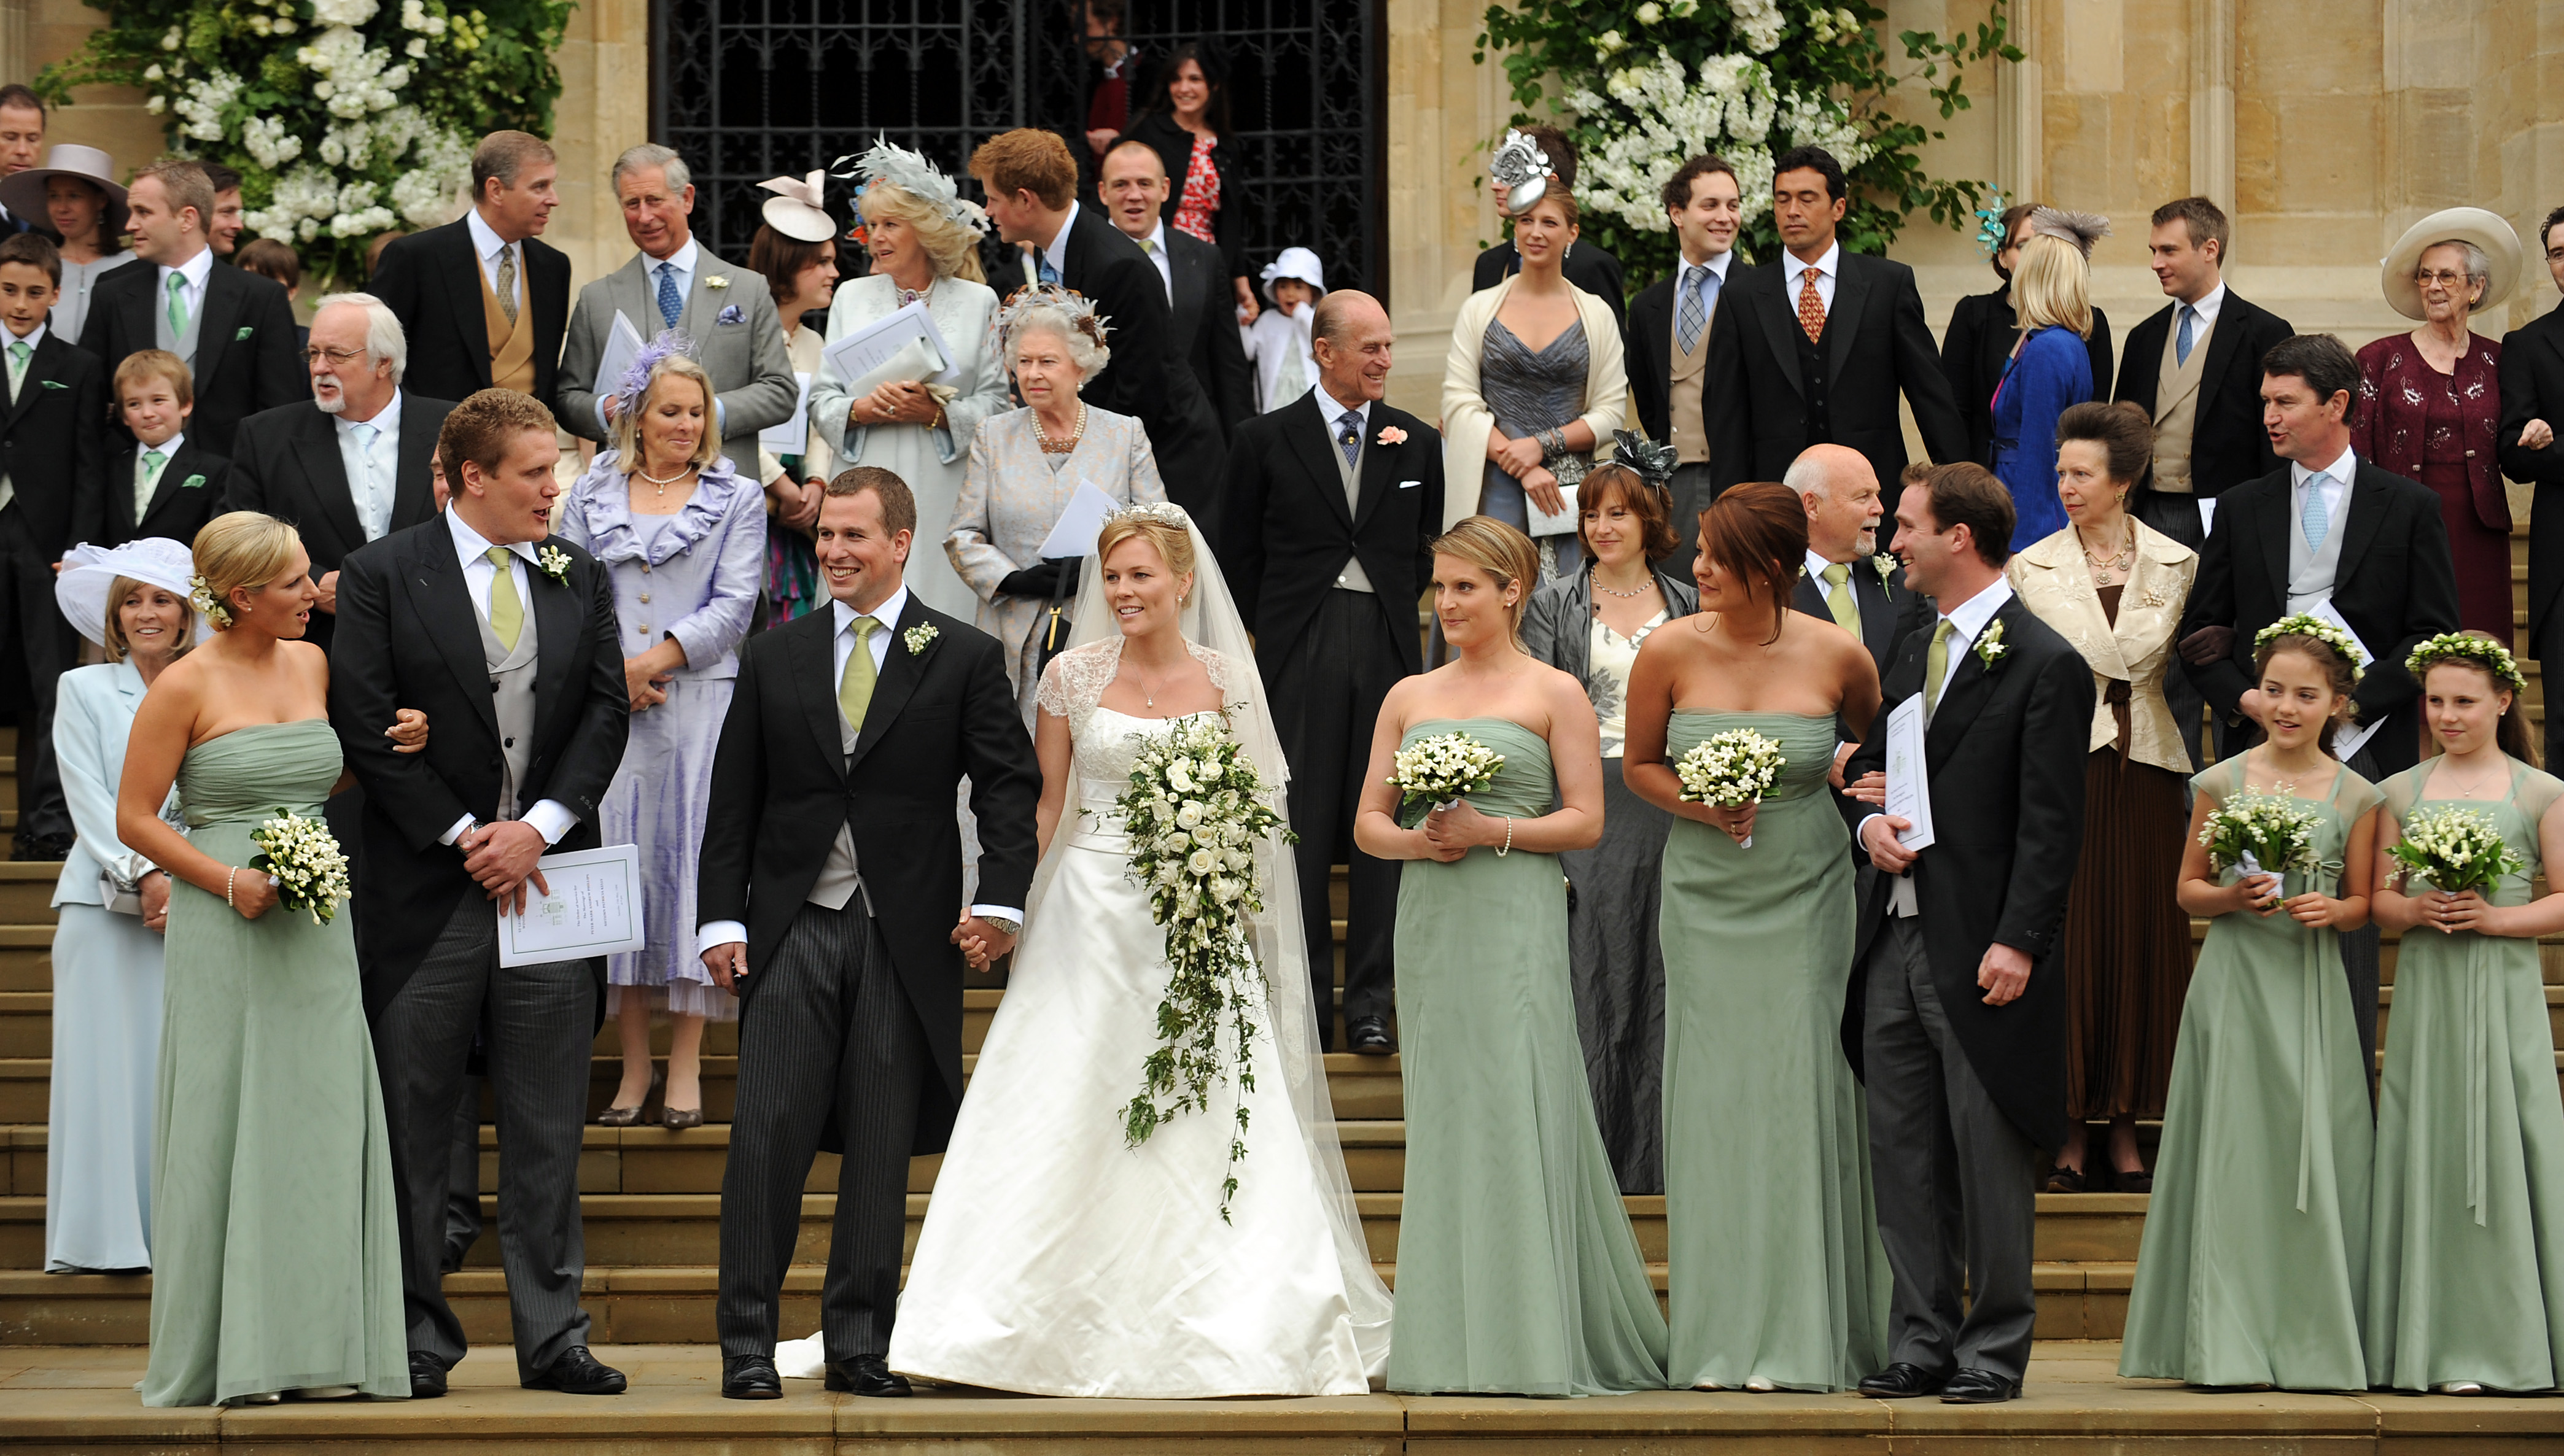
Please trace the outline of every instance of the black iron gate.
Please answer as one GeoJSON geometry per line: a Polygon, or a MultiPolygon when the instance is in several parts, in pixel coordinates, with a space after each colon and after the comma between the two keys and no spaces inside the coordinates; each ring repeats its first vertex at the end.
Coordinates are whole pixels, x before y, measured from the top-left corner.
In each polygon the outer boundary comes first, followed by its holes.
{"type": "MultiPolygon", "coordinates": [[[[1054,128],[1073,138],[1084,129],[1089,72],[1079,0],[653,0],[652,135],[685,155],[699,188],[695,227],[719,253],[743,260],[758,220],[760,179],[809,171],[885,135],[959,174],[969,150],[988,135],[1020,124],[1054,128]]],[[[1288,245],[1310,246],[1322,257],[1331,287],[1386,287],[1384,144],[1385,0],[1130,0],[1128,37],[1152,57],[1184,40],[1213,40],[1229,56],[1232,167],[1250,274],[1288,245]]]]}

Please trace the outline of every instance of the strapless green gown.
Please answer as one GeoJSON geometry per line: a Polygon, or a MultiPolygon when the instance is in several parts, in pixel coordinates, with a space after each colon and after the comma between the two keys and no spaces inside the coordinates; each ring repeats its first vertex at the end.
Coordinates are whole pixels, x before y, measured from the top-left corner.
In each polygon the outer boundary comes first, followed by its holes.
{"type": "MultiPolygon", "coordinates": [[[[1398,1391],[1573,1395],[1664,1387],[1665,1328],[1593,1113],[1571,993],[1565,881],[1555,855],[1476,848],[1454,864],[1408,860],[1401,872],[1394,949],[1407,1141],[1389,1388],[1398,1391]]],[[[1528,818],[1549,813],[1556,789],[1546,740],[1509,720],[1419,723],[1407,739],[1462,729],[1507,758],[1493,786],[1469,798],[1482,812],[1528,818]]]]}
{"type": "MultiPolygon", "coordinates": [[[[280,906],[248,922],[216,896],[173,881],[166,941],[165,1028],[159,1072],[149,1367],[140,1389],[145,1406],[203,1405],[257,1392],[348,1384],[379,1397],[410,1393],[389,1145],[346,906],[326,927],[280,906]]],[[[249,834],[282,806],[315,819],[342,767],[337,737],[323,719],[236,729],[190,749],[177,780],[193,843],[221,863],[244,866],[256,854],[249,834]]]]}
{"type": "Polygon", "coordinates": [[[1669,758],[1729,729],[1750,728],[1778,741],[1788,761],[1781,784],[1760,805],[1750,850],[1712,826],[1677,818],[1664,849],[1660,930],[1667,976],[1664,1096],[1672,1384],[1741,1387],[1758,1377],[1788,1390],[1843,1390],[1886,1363],[1890,1276],[1874,1218],[1864,1099],[1839,1044],[1856,916],[1847,829],[1826,788],[1837,728],[1829,716],[1674,713],[1667,728],[1669,758]]]}

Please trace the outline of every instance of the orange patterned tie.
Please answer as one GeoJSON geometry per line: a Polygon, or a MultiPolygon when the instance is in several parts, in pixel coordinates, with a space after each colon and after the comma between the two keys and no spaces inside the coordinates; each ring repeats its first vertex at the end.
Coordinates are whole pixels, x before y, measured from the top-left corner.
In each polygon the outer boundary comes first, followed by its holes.
{"type": "Polygon", "coordinates": [[[1825,322],[1825,311],[1816,285],[1821,270],[1810,266],[1803,271],[1803,285],[1798,301],[1798,314],[1800,322],[1811,343],[1820,342],[1825,322]]]}

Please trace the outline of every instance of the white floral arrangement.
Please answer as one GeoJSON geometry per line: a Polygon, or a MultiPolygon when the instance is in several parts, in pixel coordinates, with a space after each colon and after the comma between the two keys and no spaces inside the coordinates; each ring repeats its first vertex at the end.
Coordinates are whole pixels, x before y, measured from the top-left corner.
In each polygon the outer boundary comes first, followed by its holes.
{"type": "Polygon", "coordinates": [[[340,847],[324,821],[308,818],[281,807],[250,834],[257,851],[247,868],[270,875],[276,884],[281,904],[288,910],[308,913],[317,927],[333,921],[338,906],[349,898],[348,865],[340,847]]]}
{"type": "Polygon", "coordinates": [[[2207,816],[2197,841],[2208,850],[2212,869],[2221,875],[2232,869],[2244,876],[2315,871],[2320,868],[2313,850],[2314,835],[2321,824],[2321,814],[2282,785],[2273,792],[2239,791],[2207,816]]]}
{"type": "MultiPolygon", "coordinates": [[[[1680,786],[1678,798],[1715,807],[1736,808],[1757,802],[1779,783],[1788,761],[1777,741],[1749,728],[1725,730],[1691,746],[1674,764],[1680,786]]],[[[1752,848],[1752,836],[1739,840],[1740,847],[1752,848]]]]}
{"type": "Polygon", "coordinates": [[[1162,1125],[1186,1112],[1207,1112],[1212,1084],[1229,1083],[1237,1093],[1219,1208],[1227,1221],[1249,1119],[1243,1097],[1254,1089],[1251,1051],[1270,990],[1248,935],[1247,918],[1265,910],[1255,859],[1258,845],[1296,841],[1271,802],[1271,790],[1221,714],[1180,719],[1164,735],[1145,740],[1115,806],[1131,845],[1127,873],[1149,896],[1154,921],[1165,929],[1165,953],[1172,972],[1158,1014],[1159,1045],[1143,1063],[1143,1089],[1124,1109],[1126,1143],[1137,1148],[1162,1125]]]}
{"type": "Polygon", "coordinates": [[[565,585],[572,562],[568,554],[556,545],[546,543],[537,550],[534,562],[541,573],[556,583],[565,585]]]}
{"type": "Polygon", "coordinates": [[[2509,846],[2492,820],[2485,812],[2455,805],[2416,809],[2402,824],[2400,841],[2389,852],[2406,869],[2408,880],[2416,876],[2438,890],[2454,895],[2472,890],[2487,890],[2501,880],[2522,873],[2526,864],[2509,846]]]}
{"type": "Polygon", "coordinates": [[[1398,820],[1405,827],[1413,828],[1431,808],[1448,805],[1465,796],[1491,786],[1506,757],[1462,730],[1420,738],[1399,748],[1392,757],[1392,771],[1388,781],[1401,791],[1398,820]]]}

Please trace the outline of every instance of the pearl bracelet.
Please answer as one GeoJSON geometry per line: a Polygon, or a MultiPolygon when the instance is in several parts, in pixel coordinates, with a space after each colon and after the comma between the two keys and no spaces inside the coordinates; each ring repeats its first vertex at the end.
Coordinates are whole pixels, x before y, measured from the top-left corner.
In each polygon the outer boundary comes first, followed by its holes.
{"type": "Polygon", "coordinates": [[[226,903],[228,908],[236,909],[233,893],[238,871],[237,867],[233,867],[227,876],[226,889],[226,903]]]}
{"type": "Polygon", "coordinates": [[[1510,816],[1505,816],[1505,822],[1507,826],[1504,842],[1497,850],[1498,858],[1506,857],[1509,853],[1513,838],[1515,820],[1510,816]]]}

